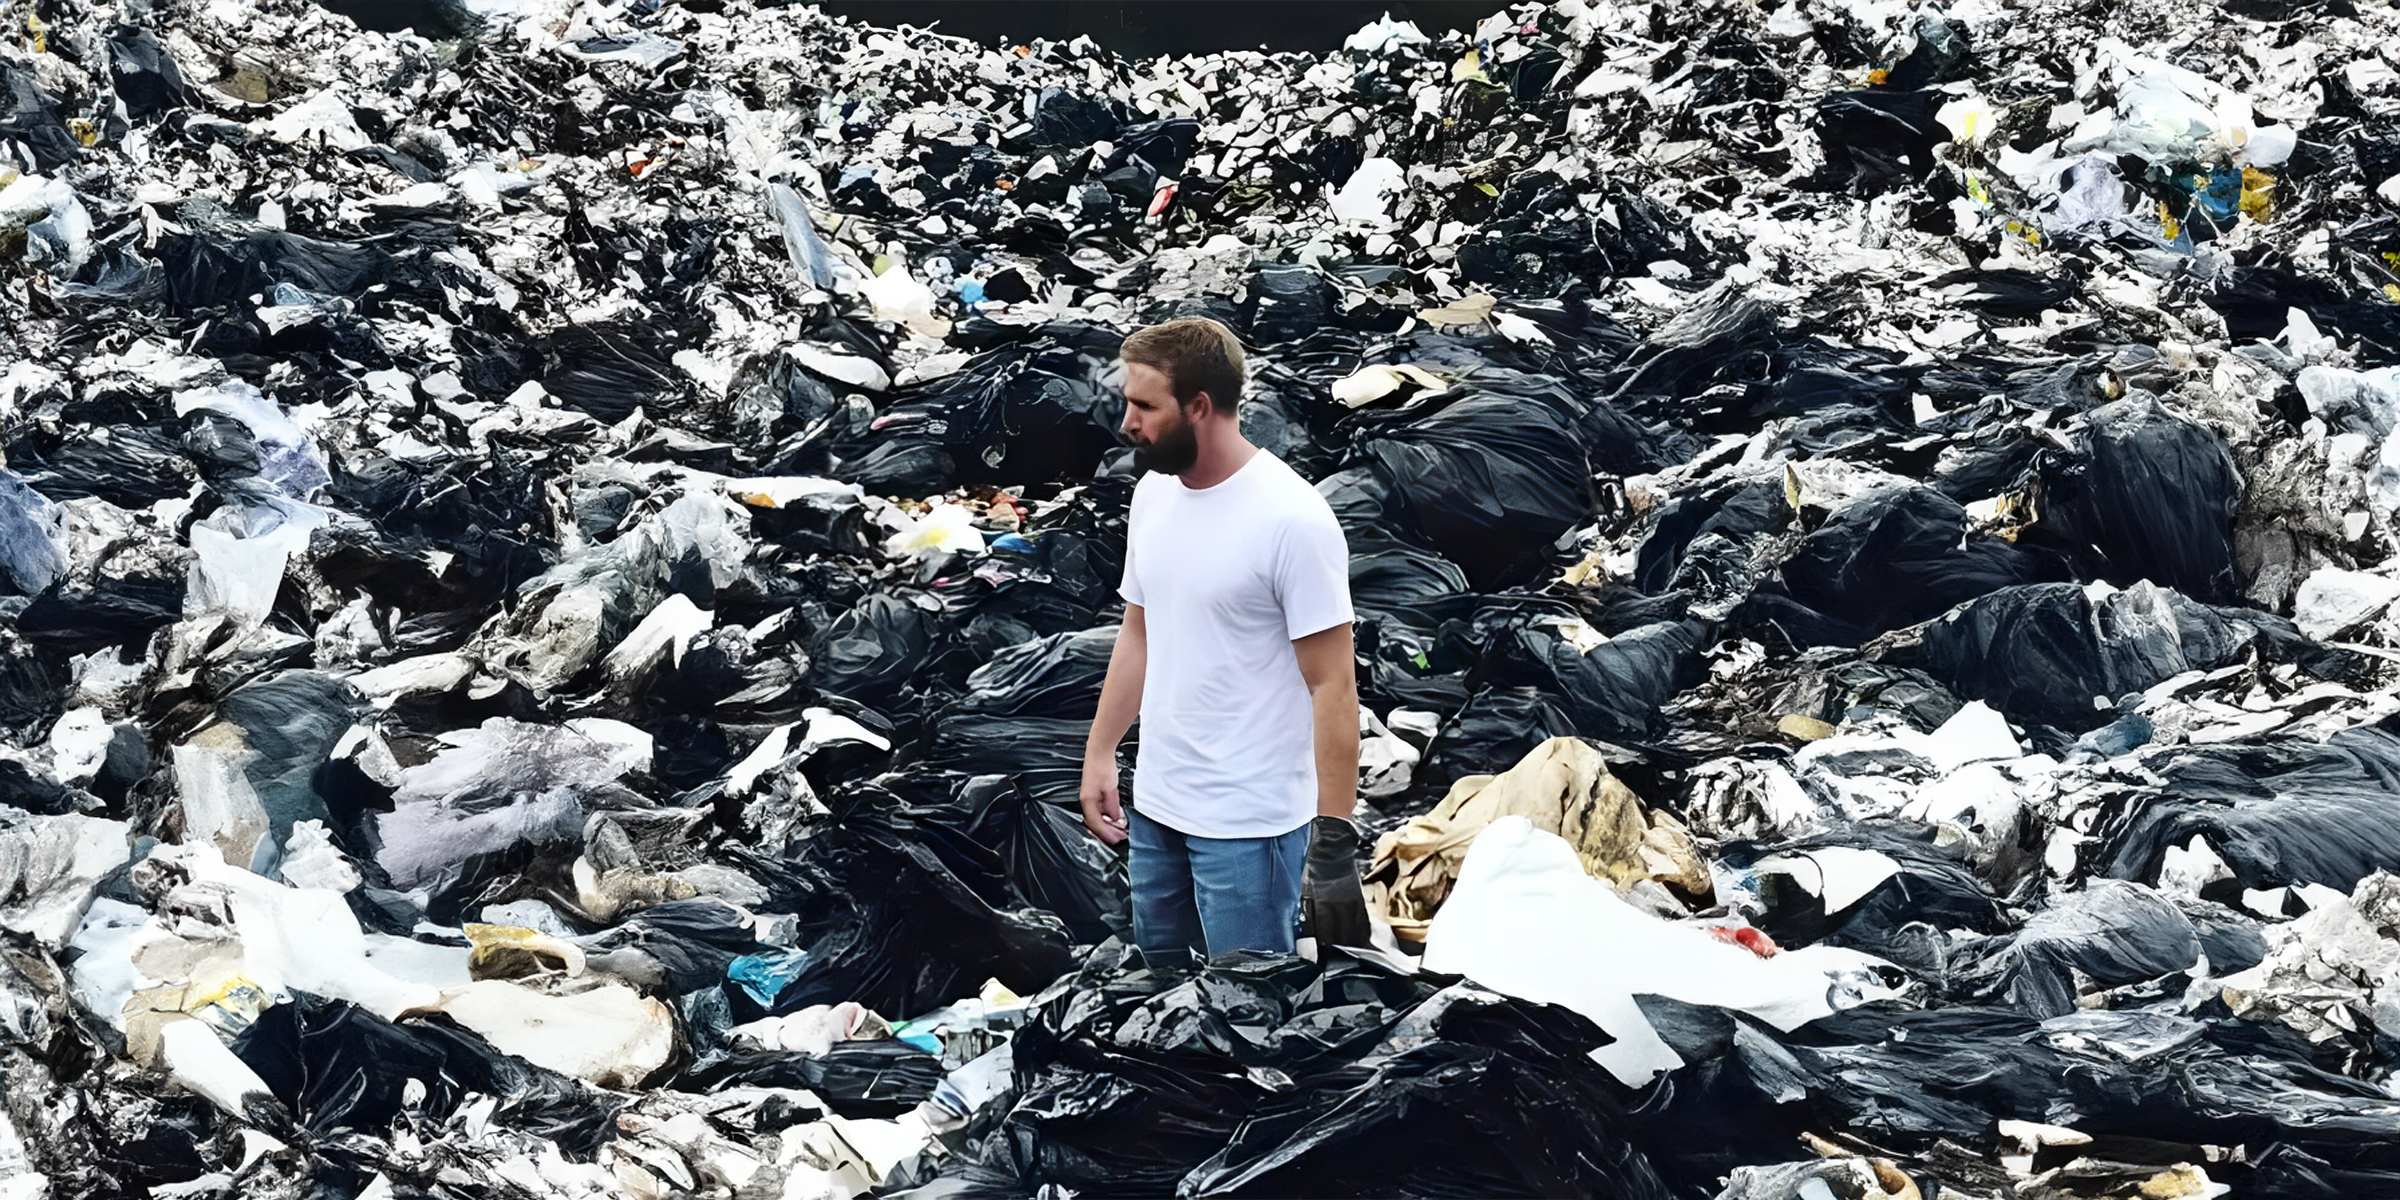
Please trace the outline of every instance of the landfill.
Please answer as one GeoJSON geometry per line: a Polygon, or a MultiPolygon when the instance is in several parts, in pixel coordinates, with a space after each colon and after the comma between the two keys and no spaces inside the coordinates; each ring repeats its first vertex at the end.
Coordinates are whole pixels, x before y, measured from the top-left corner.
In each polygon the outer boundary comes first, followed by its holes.
{"type": "Polygon", "coordinates": [[[2341,0],[1728,0],[1517,3],[1462,31],[1374,20],[1332,52],[1121,57],[1087,40],[987,44],[750,0],[469,0],[442,36],[371,32],[303,0],[14,0],[0,15],[0,1030],[0,1197],[907,1197],[1543,1195],[1714,1200],[2400,1196],[2400,11],[2341,0]],[[1118,432],[1121,337],[1184,314],[1222,319],[1249,348],[1244,431],[1318,484],[1347,531],[1357,623],[1365,877],[1377,945],[1154,966],[1129,947],[1124,862],[1080,823],[1079,754],[1111,648],[1135,453],[1118,432]]]}

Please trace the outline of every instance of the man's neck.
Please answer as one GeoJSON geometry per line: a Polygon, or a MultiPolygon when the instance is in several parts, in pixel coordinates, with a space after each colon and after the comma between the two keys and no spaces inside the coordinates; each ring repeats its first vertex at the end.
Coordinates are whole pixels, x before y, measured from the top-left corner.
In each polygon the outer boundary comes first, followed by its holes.
{"type": "Polygon", "coordinates": [[[1200,439],[1198,454],[1192,467],[1178,477],[1185,487],[1196,490],[1209,488],[1225,481],[1243,467],[1258,450],[1236,428],[1229,428],[1210,436],[1205,431],[1200,439]]]}

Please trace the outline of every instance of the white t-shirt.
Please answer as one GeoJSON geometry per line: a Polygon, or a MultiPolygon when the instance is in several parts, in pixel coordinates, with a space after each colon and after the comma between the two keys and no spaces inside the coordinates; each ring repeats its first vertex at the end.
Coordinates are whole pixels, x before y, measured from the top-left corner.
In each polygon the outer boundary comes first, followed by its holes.
{"type": "Polygon", "coordinates": [[[1188,835],[1222,838],[1279,837],[1307,823],[1318,811],[1311,698],[1297,663],[1293,640],[1351,622],[1346,537],[1326,502],[1308,482],[1263,448],[1213,488],[1193,489],[1174,476],[1150,472],[1133,493],[1121,596],[1144,609],[1148,645],[1134,795],[1142,815],[1188,835]]]}

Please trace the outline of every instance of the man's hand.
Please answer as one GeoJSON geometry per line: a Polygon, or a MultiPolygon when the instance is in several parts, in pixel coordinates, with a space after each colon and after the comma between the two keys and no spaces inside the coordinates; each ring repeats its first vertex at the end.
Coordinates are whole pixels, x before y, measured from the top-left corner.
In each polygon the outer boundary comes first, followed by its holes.
{"type": "Polygon", "coordinates": [[[1358,828],[1347,818],[1321,814],[1312,821],[1302,898],[1305,925],[1321,951],[1330,946],[1370,946],[1371,930],[1356,861],[1359,844],[1358,828]]]}
{"type": "Polygon", "coordinates": [[[1117,748],[1139,713],[1147,658],[1145,609],[1129,602],[1113,647],[1096,714],[1087,737],[1079,796],[1085,827],[1109,847],[1122,844],[1128,836],[1126,820],[1120,802],[1117,748]]]}
{"type": "Polygon", "coordinates": [[[1101,757],[1087,755],[1082,774],[1080,800],[1084,823],[1089,831],[1107,845],[1116,846],[1127,838],[1127,826],[1120,802],[1118,769],[1114,753],[1101,757]]]}

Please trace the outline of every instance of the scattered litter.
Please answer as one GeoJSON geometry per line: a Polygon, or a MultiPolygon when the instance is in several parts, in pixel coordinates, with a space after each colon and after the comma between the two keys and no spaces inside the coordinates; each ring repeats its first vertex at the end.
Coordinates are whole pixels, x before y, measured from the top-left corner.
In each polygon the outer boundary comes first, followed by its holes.
{"type": "Polygon", "coordinates": [[[990,45],[752,0],[472,0],[434,38],[366,31],[314,4],[12,8],[0,69],[0,251],[12,301],[0,387],[0,1001],[0,1195],[232,1197],[1549,1194],[1687,1200],[2400,1195],[2400,65],[2400,12],[2377,4],[1517,4],[1462,32],[1377,19],[1330,52],[1121,58],[1086,40],[990,45]],[[1122,337],[1184,313],[1226,321],[1248,350],[1244,429],[1323,491],[1351,545],[1374,948],[1153,969],[1128,948],[1126,865],[1079,821],[1080,750],[1116,635],[1127,505],[1143,462],[1119,434],[1122,337]]]}

